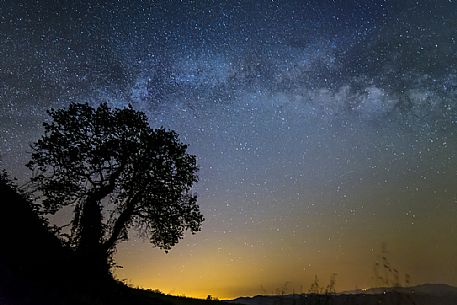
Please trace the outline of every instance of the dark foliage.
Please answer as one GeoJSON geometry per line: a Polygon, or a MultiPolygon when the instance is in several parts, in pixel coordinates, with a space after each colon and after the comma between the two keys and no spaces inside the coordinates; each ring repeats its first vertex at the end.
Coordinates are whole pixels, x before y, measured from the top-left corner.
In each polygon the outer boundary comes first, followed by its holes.
{"type": "Polygon", "coordinates": [[[130,107],[123,109],[110,109],[105,102],[97,108],[84,104],[73,103],[66,109],[48,111],[52,121],[44,124],[45,134],[32,146],[33,150],[32,159],[27,165],[33,172],[31,183],[42,199],[42,212],[51,214],[68,205],[75,209],[69,243],[87,264],[87,269],[93,272],[99,268],[100,274],[107,274],[111,256],[118,242],[127,239],[129,229],[133,228],[148,237],[152,244],[167,251],[183,237],[185,231],[189,229],[193,233],[199,231],[203,218],[199,210],[196,195],[191,193],[191,187],[197,180],[196,157],[187,153],[187,146],[180,142],[176,133],[162,129],[153,129],[149,127],[146,116],[130,107]]]}

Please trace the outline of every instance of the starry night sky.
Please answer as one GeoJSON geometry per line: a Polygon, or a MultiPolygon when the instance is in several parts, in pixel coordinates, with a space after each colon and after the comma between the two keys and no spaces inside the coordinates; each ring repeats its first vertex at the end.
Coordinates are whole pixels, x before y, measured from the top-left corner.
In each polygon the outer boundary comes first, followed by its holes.
{"type": "MultiPolygon", "coordinates": [[[[336,288],[340,290],[378,286],[373,266],[386,244],[388,258],[401,274],[410,274],[412,284],[431,282],[457,284],[457,2],[452,0],[384,1],[380,0],[286,1],[20,1],[0,0],[0,153],[3,167],[24,183],[30,175],[24,165],[30,158],[29,144],[40,137],[47,109],[64,107],[73,101],[97,104],[106,100],[113,108],[130,104],[147,114],[152,126],[175,129],[198,157],[200,182],[195,187],[206,220],[199,235],[185,237],[168,255],[137,237],[119,247],[115,260],[125,268],[116,270],[117,277],[135,286],[162,290],[167,293],[204,297],[209,294],[224,298],[246,295],[307,291],[316,274],[325,286],[332,273],[337,273],[336,288]]],[[[69,219],[59,214],[53,221],[63,223],[69,219]]]]}

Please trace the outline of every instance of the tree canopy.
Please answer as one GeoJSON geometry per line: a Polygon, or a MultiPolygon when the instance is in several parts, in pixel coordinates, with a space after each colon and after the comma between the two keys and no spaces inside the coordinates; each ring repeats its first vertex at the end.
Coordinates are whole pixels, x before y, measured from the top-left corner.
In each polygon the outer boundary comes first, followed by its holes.
{"type": "Polygon", "coordinates": [[[70,242],[78,253],[97,264],[107,264],[118,242],[127,239],[130,228],[134,228],[149,239],[152,244],[167,251],[183,237],[185,231],[189,230],[192,234],[200,230],[203,217],[197,204],[197,196],[190,191],[193,183],[197,181],[197,174],[196,156],[187,153],[187,146],[179,141],[178,136],[174,131],[151,128],[144,113],[136,111],[130,106],[123,109],[111,109],[105,102],[95,108],[87,104],[71,103],[68,108],[48,111],[51,121],[44,123],[44,135],[32,147],[33,151],[31,160],[27,165],[33,172],[31,183],[42,199],[42,208],[45,213],[53,214],[64,207],[73,207],[73,217],[71,224],[70,242]]]}

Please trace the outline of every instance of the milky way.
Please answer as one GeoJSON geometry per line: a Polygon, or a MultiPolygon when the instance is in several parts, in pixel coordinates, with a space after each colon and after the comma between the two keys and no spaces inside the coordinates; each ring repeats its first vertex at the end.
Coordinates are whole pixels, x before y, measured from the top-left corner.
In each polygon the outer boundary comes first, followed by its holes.
{"type": "MultiPolygon", "coordinates": [[[[73,101],[88,102],[94,105],[106,100],[112,107],[125,107],[128,103],[147,114],[152,126],[175,129],[198,157],[201,178],[195,188],[206,220],[201,233],[187,237],[167,255],[136,238],[120,247],[116,261],[125,267],[115,273],[132,284],[179,294],[230,297],[246,294],[273,293],[276,289],[307,290],[315,275],[321,276],[323,284],[335,271],[339,290],[380,285],[374,275],[373,266],[385,243],[391,259],[401,272],[410,274],[413,282],[442,282],[457,284],[457,224],[457,155],[457,2],[451,1],[373,1],[183,1],[104,1],[93,5],[78,1],[66,1],[58,5],[52,1],[3,1],[0,10],[0,148],[3,167],[24,182],[30,174],[24,165],[30,157],[29,144],[38,138],[49,107],[64,107],[73,101]]],[[[63,216],[53,220],[59,223],[66,222],[63,216]]]]}

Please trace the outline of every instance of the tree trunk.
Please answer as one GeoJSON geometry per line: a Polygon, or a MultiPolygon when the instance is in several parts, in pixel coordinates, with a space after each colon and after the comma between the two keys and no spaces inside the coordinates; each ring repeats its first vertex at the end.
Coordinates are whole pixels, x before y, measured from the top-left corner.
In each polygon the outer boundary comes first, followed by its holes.
{"type": "Polygon", "coordinates": [[[102,208],[99,200],[93,195],[88,197],[83,206],[79,226],[79,239],[76,251],[82,265],[81,267],[92,277],[103,277],[109,275],[109,266],[108,257],[102,247],[103,232],[102,217],[102,208]]]}

